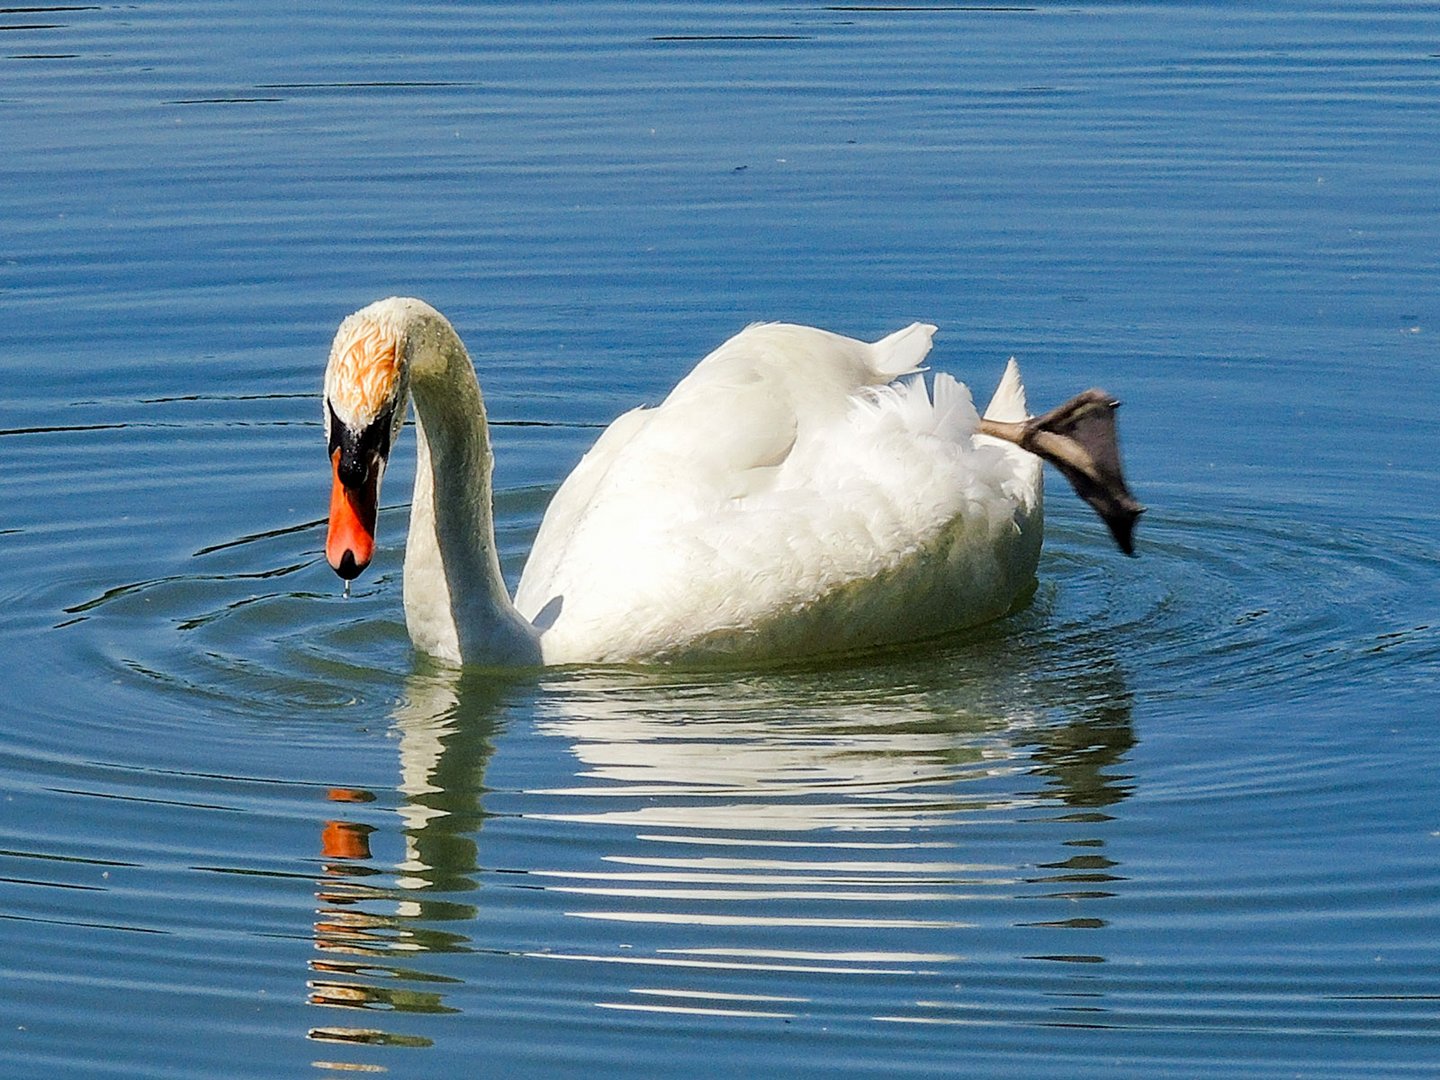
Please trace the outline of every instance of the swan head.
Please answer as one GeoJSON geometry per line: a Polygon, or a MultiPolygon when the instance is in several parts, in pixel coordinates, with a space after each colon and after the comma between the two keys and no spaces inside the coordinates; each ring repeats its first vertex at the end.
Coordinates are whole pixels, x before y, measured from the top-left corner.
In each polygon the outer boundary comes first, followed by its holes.
{"type": "Polygon", "coordinates": [[[324,379],[324,420],[333,478],[326,546],[327,561],[337,574],[348,581],[358,576],[373,558],[381,482],[392,446],[404,422],[408,396],[406,317],[409,313],[404,301],[390,300],[376,302],[344,319],[334,339],[324,379]]]}

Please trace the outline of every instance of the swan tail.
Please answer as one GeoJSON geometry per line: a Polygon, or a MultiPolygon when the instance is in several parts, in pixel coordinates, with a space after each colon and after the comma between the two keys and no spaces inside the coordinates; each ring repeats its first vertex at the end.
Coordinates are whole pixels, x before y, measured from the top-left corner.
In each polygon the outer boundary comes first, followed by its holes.
{"type": "Polygon", "coordinates": [[[1022,422],[1028,418],[1026,395],[1017,362],[1012,356],[1008,361],[1002,378],[984,414],[985,419],[1007,422],[1022,422]]]}
{"type": "Polygon", "coordinates": [[[948,373],[936,373],[933,382],[933,425],[936,432],[954,442],[969,438],[976,430],[979,420],[969,388],[948,373]]]}

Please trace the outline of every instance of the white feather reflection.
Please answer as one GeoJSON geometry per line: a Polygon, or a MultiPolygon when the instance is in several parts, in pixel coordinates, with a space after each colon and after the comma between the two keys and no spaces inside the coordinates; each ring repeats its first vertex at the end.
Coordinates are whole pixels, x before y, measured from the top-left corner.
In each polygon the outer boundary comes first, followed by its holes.
{"type": "MultiPolygon", "coordinates": [[[[1102,805],[1124,797],[1123,779],[1104,774],[1132,743],[1125,716],[1100,709],[1098,738],[1078,724],[1056,723],[1054,708],[977,708],[952,683],[930,690],[911,689],[876,704],[872,687],[841,674],[824,686],[812,678],[685,679],[589,672],[549,680],[539,711],[538,731],[565,741],[578,766],[567,785],[534,786],[532,819],[580,826],[610,847],[588,867],[534,868],[547,890],[581,900],[565,912],[571,918],[614,925],[617,936],[642,928],[653,947],[536,953],[550,958],[672,972],[666,995],[631,989],[646,1000],[598,1000],[596,1005],[623,1010],[768,1014],[773,1008],[740,1006],[724,997],[722,972],[745,972],[750,979],[825,973],[935,979],[965,962],[965,953],[915,949],[913,943],[973,937],[997,904],[1045,885],[1035,862],[975,857],[993,829],[1051,815],[1056,799],[1079,806],[1102,805]],[[862,938],[873,947],[805,948],[819,938],[837,943],[862,938]],[[1036,762],[1051,754],[1063,775],[1036,762]],[[676,948],[677,932],[693,941],[676,948]],[[1097,745],[1106,752],[1082,760],[1097,745]]],[[[822,1007],[805,995],[785,1015],[822,1007]]],[[[1125,701],[1122,693],[1098,695],[1090,700],[1125,701]]],[[[1114,667],[1098,676],[1114,682],[1114,667]]]]}

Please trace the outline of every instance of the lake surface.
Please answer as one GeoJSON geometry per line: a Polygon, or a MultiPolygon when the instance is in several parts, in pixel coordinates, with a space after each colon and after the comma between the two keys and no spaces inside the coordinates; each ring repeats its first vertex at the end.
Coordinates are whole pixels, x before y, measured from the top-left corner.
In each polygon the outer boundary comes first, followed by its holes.
{"type": "Polygon", "coordinates": [[[1421,3],[904,5],[587,3],[294,5],[198,1],[0,10],[0,543],[4,708],[0,742],[0,1073],[8,1077],[544,1076],[1433,1076],[1440,1067],[1440,478],[1433,459],[1440,430],[1440,11],[1421,3]],[[1013,353],[1039,409],[1094,383],[1117,393],[1132,484],[1149,507],[1130,561],[1053,476],[1038,591],[1026,610],[966,636],[839,662],[702,674],[663,669],[568,669],[514,681],[438,668],[410,653],[399,583],[414,438],[401,439],[382,512],[379,557],[347,601],[319,552],[329,478],[317,394],[331,334],[347,312],[393,292],[424,296],[450,315],[475,356],[496,428],[499,537],[512,581],[557,484],[611,417],[662,394],[696,359],[750,321],[785,318],[873,339],[916,318],[942,326],[932,361],[987,393],[1013,353]]]}

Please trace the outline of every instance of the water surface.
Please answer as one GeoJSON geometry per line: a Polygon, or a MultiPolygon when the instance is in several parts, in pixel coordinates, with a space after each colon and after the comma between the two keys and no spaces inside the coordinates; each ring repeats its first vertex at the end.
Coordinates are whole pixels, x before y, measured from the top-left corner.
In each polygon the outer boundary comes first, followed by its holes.
{"type": "Polygon", "coordinates": [[[426,4],[289,6],[203,2],[0,11],[0,290],[0,539],[7,709],[0,737],[0,1066],[6,1076],[596,1075],[1428,1076],[1440,1060],[1440,815],[1434,781],[1440,483],[1435,468],[1440,16],[1424,4],[1126,5],[426,4]],[[420,294],[449,314],[474,352],[496,428],[499,536],[512,580],[554,488],[612,416],[660,396],[697,358],[751,320],[788,318],[872,338],[916,318],[941,324],[934,362],[985,393],[1014,354],[1039,407],[1093,383],[1118,392],[1132,480],[1150,509],[1130,561],[1054,480],[1036,598],[1016,616],[961,637],[844,661],[723,673],[583,668],[512,681],[442,670],[411,654],[400,614],[400,575],[413,441],[396,451],[376,563],[346,601],[319,552],[327,483],[318,384],[334,325],[371,298],[420,294]]]}

